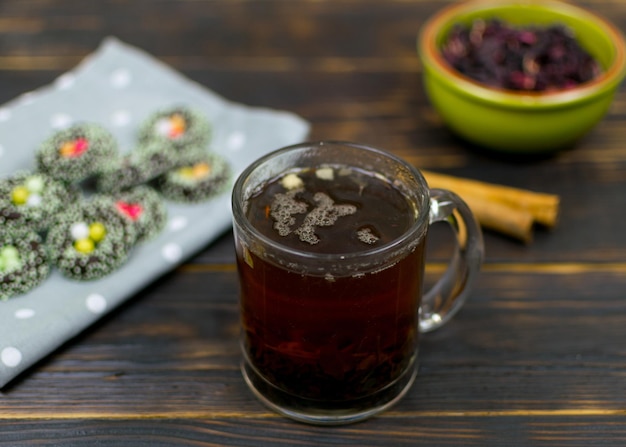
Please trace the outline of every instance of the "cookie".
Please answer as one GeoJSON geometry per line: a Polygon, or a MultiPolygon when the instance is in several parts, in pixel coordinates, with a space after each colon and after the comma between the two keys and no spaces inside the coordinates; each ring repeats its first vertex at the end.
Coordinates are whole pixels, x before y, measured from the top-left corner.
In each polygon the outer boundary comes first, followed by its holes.
{"type": "Polygon", "coordinates": [[[36,153],[37,165],[40,171],[58,180],[70,183],[79,182],[99,172],[102,168],[105,161],[117,155],[118,151],[117,143],[113,136],[105,129],[97,124],[78,124],[66,129],[58,131],[42,142],[36,153]]]}
{"type": "Polygon", "coordinates": [[[110,194],[125,190],[135,186],[147,183],[166,172],[179,166],[183,165],[207,152],[198,146],[189,146],[182,148],[175,148],[170,145],[157,142],[148,142],[139,145],[131,152],[115,158],[110,159],[104,163],[103,168],[97,177],[95,187],[100,192],[110,194]]]}
{"type": "Polygon", "coordinates": [[[105,162],[101,171],[97,176],[95,184],[96,190],[102,193],[111,194],[119,192],[147,182],[162,172],[162,168],[155,169],[151,164],[144,163],[134,152],[115,158],[113,158],[105,162]]]}
{"type": "Polygon", "coordinates": [[[136,242],[139,243],[153,238],[163,230],[167,222],[167,209],[161,196],[152,188],[148,186],[138,186],[132,189],[113,195],[102,196],[98,199],[112,208],[129,223],[135,227],[136,233],[136,242]]]}
{"type": "Polygon", "coordinates": [[[91,280],[101,278],[111,273],[125,263],[137,239],[137,233],[135,227],[112,208],[109,201],[99,198],[77,203],[58,216],[49,230],[46,241],[48,247],[51,263],[57,267],[65,277],[77,280],[91,280]]]}
{"type": "Polygon", "coordinates": [[[24,172],[17,173],[10,177],[0,180],[0,227],[4,230],[21,230],[30,229],[34,231],[44,231],[53,217],[76,199],[79,193],[74,189],[42,173],[24,172]]]}
{"type": "Polygon", "coordinates": [[[158,189],[165,198],[175,202],[194,203],[205,201],[223,192],[231,180],[231,168],[226,159],[214,153],[208,153],[195,159],[193,163],[170,171],[157,179],[158,189]]]}
{"type": "Polygon", "coordinates": [[[35,231],[8,231],[4,228],[0,233],[0,300],[6,300],[16,295],[24,294],[37,286],[45,280],[49,273],[49,267],[46,250],[40,236],[35,231]]]}
{"type": "Polygon", "coordinates": [[[207,118],[200,112],[191,108],[182,106],[177,106],[158,111],[149,116],[140,127],[139,132],[139,140],[141,143],[154,142],[166,146],[170,146],[176,149],[180,149],[190,146],[206,147],[211,139],[211,125],[207,118]]]}

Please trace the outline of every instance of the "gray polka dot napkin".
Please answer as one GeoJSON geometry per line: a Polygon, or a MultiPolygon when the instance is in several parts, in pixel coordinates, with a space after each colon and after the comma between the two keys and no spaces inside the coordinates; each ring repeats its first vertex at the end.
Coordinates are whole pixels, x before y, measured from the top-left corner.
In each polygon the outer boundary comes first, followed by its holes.
{"type": "MultiPolygon", "coordinates": [[[[186,105],[204,112],[213,125],[213,136],[210,148],[226,157],[231,164],[235,175],[264,153],[306,139],[310,125],[297,116],[288,112],[249,107],[231,102],[189,80],[151,56],[114,38],[107,38],[98,49],[74,69],[57,78],[51,85],[27,93],[0,107],[0,179],[20,170],[35,169],[34,153],[39,143],[53,132],[77,122],[96,122],[110,130],[118,140],[122,152],[134,148],[139,124],[156,110],[177,105],[186,105]]],[[[100,280],[81,282],[65,279],[55,269],[44,283],[28,293],[0,303],[0,389],[19,374],[84,329],[155,279],[203,248],[231,226],[230,190],[209,201],[195,205],[168,204],[169,223],[159,236],[136,247],[127,263],[119,270],[100,280]]]]}

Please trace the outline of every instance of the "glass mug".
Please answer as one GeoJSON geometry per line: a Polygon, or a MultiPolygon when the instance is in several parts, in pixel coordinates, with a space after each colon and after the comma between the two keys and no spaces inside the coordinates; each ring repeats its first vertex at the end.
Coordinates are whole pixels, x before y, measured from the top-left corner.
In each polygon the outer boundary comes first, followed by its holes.
{"type": "Polygon", "coordinates": [[[234,185],[232,201],[236,255],[239,278],[242,328],[242,375],[254,394],[274,411],[297,420],[315,424],[343,424],[365,419],[391,406],[407,392],[416,377],[419,334],[442,326],[462,306],[483,260],[482,231],[465,203],[451,191],[429,189],[420,171],[387,151],[348,142],[322,141],[289,146],[266,155],[245,169],[234,185]],[[428,292],[422,293],[425,239],[430,224],[441,221],[449,223],[458,243],[446,272],[428,292]]]}

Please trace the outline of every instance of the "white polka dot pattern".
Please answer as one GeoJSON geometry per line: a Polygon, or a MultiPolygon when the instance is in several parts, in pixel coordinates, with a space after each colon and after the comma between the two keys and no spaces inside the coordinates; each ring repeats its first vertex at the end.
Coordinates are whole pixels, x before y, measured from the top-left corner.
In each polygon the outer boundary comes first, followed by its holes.
{"type": "Polygon", "coordinates": [[[132,78],[131,74],[128,70],[123,68],[119,68],[111,73],[110,81],[111,85],[115,88],[124,88],[128,86],[131,82],[132,78]]]}
{"type": "Polygon", "coordinates": [[[63,75],[62,75],[55,81],[55,85],[58,89],[62,90],[66,90],[70,88],[74,85],[75,81],[75,76],[71,73],[67,73],[63,75]]]}
{"type": "Polygon", "coordinates": [[[115,126],[120,127],[127,126],[131,121],[131,115],[129,111],[125,110],[119,110],[114,112],[111,116],[111,123],[115,126]]]}
{"type": "Polygon", "coordinates": [[[72,118],[70,115],[63,113],[57,113],[52,116],[50,120],[50,124],[53,129],[60,130],[69,127],[72,123],[72,118]]]}
{"type": "Polygon", "coordinates": [[[165,260],[172,263],[176,263],[182,259],[182,248],[178,244],[174,243],[169,243],[162,248],[162,255],[165,260]]]}
{"type": "Polygon", "coordinates": [[[10,367],[16,367],[21,363],[22,359],[22,354],[17,348],[13,347],[5,347],[0,353],[0,360],[5,366],[10,367]]]}
{"type": "Polygon", "coordinates": [[[8,121],[11,117],[11,112],[9,109],[5,108],[0,108],[0,122],[8,121]]]}
{"type": "Polygon", "coordinates": [[[15,311],[14,315],[16,319],[27,319],[31,318],[35,315],[35,311],[33,309],[27,308],[22,308],[15,311]]]}
{"type": "Polygon", "coordinates": [[[241,132],[236,131],[231,134],[228,138],[227,142],[227,146],[230,150],[235,151],[239,150],[244,146],[246,139],[246,135],[241,132]]]}
{"type": "Polygon", "coordinates": [[[107,301],[102,295],[98,294],[92,294],[87,297],[85,302],[87,309],[93,313],[97,314],[101,314],[106,310],[107,306],[107,301]]]}
{"type": "Polygon", "coordinates": [[[171,231],[175,232],[179,231],[183,229],[187,226],[188,222],[188,219],[184,216],[175,216],[170,220],[169,227],[171,231]]]}

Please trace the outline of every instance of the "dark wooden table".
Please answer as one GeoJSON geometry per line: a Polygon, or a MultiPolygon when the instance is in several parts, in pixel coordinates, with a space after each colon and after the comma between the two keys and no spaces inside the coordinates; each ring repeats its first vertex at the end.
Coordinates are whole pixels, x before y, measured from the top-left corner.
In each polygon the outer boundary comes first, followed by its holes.
{"type": "MultiPolygon", "coordinates": [[[[311,427],[284,419],[263,407],[247,389],[239,373],[237,284],[231,234],[226,234],[178,269],[167,274],[13,382],[0,393],[0,445],[239,446],[450,446],[626,446],[626,220],[626,89],[623,85],[608,116],[575,148],[544,159],[523,162],[490,157],[450,135],[427,102],[420,81],[421,67],[415,53],[416,33],[426,18],[449,2],[430,0],[131,0],[90,1],[54,0],[1,0],[0,5],[0,103],[49,83],[93,51],[107,34],[148,51],[191,78],[235,102],[291,110],[312,122],[312,139],[348,139],[386,148],[425,169],[561,195],[562,209],[560,225],[550,232],[539,228],[529,246],[488,231],[485,236],[487,254],[484,269],[466,306],[447,327],[422,337],[419,377],[407,396],[391,410],[362,424],[335,428],[311,427]]],[[[578,3],[612,19],[622,30],[626,30],[626,0],[591,0],[578,3]]],[[[446,236],[435,234],[429,253],[429,272],[436,275],[447,258],[446,236]]]]}

